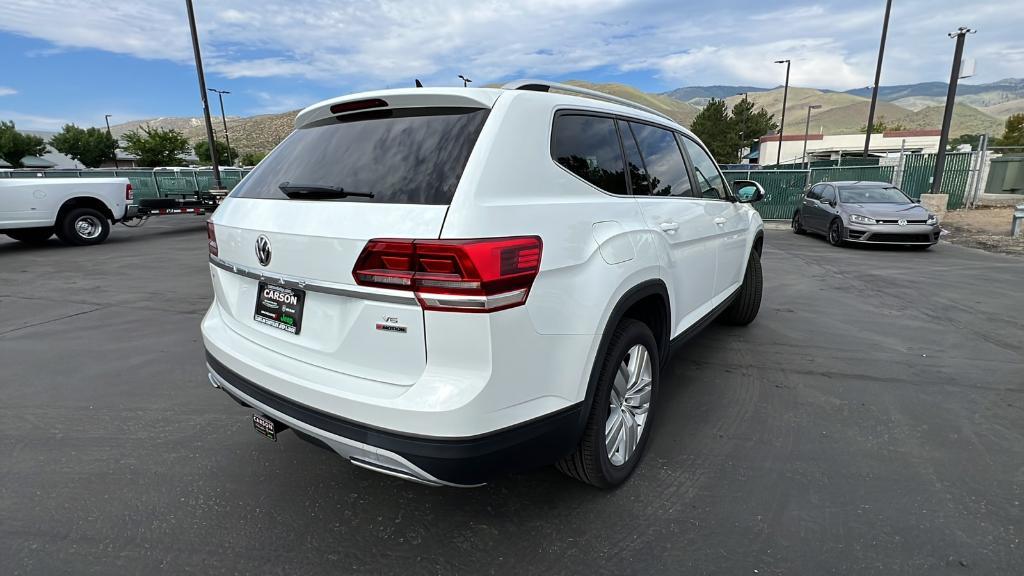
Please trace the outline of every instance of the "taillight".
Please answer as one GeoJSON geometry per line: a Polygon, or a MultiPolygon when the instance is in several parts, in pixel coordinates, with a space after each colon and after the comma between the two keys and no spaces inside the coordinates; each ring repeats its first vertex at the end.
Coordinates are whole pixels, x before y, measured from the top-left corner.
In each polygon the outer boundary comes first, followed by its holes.
{"type": "Polygon", "coordinates": [[[340,114],[377,108],[388,107],[387,101],[375,98],[363,100],[347,102],[336,104],[330,107],[331,114],[340,114]]]}
{"type": "Polygon", "coordinates": [[[125,200],[128,201],[132,201],[133,199],[133,188],[132,186],[129,182],[127,185],[126,183],[125,194],[125,200]]]}
{"type": "Polygon", "coordinates": [[[208,247],[210,255],[215,256],[219,256],[219,251],[214,224],[211,222],[207,222],[208,243],[208,247]]]}
{"type": "Polygon", "coordinates": [[[538,236],[522,237],[455,240],[426,240],[374,239],[369,241],[357,260],[353,270],[353,277],[358,285],[413,291],[424,309],[469,312],[491,312],[524,304],[540,266],[543,244],[538,236]]]}

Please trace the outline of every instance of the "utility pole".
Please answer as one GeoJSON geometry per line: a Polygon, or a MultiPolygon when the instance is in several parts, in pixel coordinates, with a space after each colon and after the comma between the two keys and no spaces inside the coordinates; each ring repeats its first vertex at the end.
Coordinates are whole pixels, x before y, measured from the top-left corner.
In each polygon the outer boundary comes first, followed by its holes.
{"type": "MultiPolygon", "coordinates": [[[[108,136],[109,137],[113,138],[111,132],[109,121],[109,118],[113,115],[105,114],[105,120],[108,136]]],[[[113,159],[115,166],[115,170],[119,169],[119,164],[118,164],[116,148],[115,149],[113,159]]]]}
{"type": "Polygon", "coordinates": [[[791,61],[788,59],[784,60],[778,60],[774,62],[777,64],[785,63],[787,67],[784,89],[784,95],[780,125],[779,130],[779,139],[777,153],[776,166],[780,165],[781,154],[781,150],[783,142],[784,126],[788,94],[788,90],[790,74],[791,61]]]}
{"type": "Polygon", "coordinates": [[[956,32],[947,34],[950,38],[954,38],[956,42],[946,102],[942,127],[932,183],[931,194],[940,194],[949,136],[961,63],[966,35],[977,32],[966,27],[960,27],[956,32]]]}
{"type": "Polygon", "coordinates": [[[214,89],[215,88],[210,88],[207,90],[218,94],[225,138],[226,142],[228,162],[229,166],[233,166],[229,136],[224,108],[223,99],[223,94],[230,94],[230,91],[214,89]]]}
{"type": "Polygon", "coordinates": [[[186,4],[196,65],[198,79],[205,122],[206,131],[210,150],[215,188],[219,191],[223,190],[217,158],[216,145],[208,105],[207,92],[197,31],[192,0],[185,0],[186,4]]]}
{"type": "Polygon", "coordinates": [[[865,158],[868,156],[878,93],[884,53],[890,16],[892,0],[886,0],[886,5],[881,36],[871,100],[869,110],[863,154],[865,158]]]}
{"type": "Polygon", "coordinates": [[[809,135],[809,123],[811,114],[811,110],[818,109],[822,107],[821,105],[808,105],[807,110],[807,117],[805,127],[805,132],[804,137],[802,158],[804,159],[805,169],[809,169],[809,164],[807,154],[807,143],[809,135]]]}

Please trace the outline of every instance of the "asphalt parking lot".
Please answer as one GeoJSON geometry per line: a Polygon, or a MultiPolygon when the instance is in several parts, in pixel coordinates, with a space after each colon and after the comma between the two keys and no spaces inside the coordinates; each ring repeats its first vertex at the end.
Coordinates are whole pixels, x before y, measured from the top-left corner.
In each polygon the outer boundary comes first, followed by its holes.
{"type": "Polygon", "coordinates": [[[1024,567],[1024,259],[942,244],[927,252],[832,248],[820,239],[769,230],[764,251],[765,295],[759,319],[745,330],[714,325],[677,353],[667,370],[650,450],[631,481],[615,492],[601,492],[570,480],[551,468],[502,479],[478,490],[432,489],[364,471],[287,433],[275,444],[253,432],[247,411],[207,384],[198,323],[211,298],[202,219],[154,221],[141,230],[115,229],[108,243],[93,248],[26,247],[0,239],[0,574],[256,573],[551,574],[1020,574],[1024,567]]]}

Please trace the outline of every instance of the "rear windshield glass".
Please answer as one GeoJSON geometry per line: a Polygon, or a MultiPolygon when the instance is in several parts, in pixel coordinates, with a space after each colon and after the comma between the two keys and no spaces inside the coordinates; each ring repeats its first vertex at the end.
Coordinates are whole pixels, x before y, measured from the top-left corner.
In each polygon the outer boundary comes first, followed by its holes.
{"type": "Polygon", "coordinates": [[[858,204],[871,203],[881,203],[906,204],[912,202],[900,190],[894,187],[875,187],[860,186],[856,187],[841,187],[839,192],[841,201],[845,203],[854,203],[858,204]]]}
{"type": "Polygon", "coordinates": [[[287,182],[293,185],[335,187],[358,195],[330,199],[334,201],[444,205],[450,203],[489,110],[476,108],[413,108],[375,111],[330,118],[293,132],[256,168],[237,185],[230,196],[240,198],[289,199],[278,185],[287,182]]]}

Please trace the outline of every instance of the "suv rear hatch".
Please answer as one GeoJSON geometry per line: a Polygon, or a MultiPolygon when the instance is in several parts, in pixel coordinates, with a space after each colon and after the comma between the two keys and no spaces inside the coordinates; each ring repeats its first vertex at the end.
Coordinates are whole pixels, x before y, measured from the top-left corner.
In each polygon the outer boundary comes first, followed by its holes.
{"type": "Polygon", "coordinates": [[[426,357],[423,313],[412,294],[356,285],[351,270],[369,240],[375,238],[438,238],[451,201],[495,97],[484,92],[489,101],[430,93],[330,102],[304,111],[297,119],[298,128],[245,178],[211,219],[211,251],[217,297],[225,323],[238,334],[267,349],[328,370],[390,384],[412,385],[425,369],[426,357]]]}

